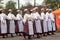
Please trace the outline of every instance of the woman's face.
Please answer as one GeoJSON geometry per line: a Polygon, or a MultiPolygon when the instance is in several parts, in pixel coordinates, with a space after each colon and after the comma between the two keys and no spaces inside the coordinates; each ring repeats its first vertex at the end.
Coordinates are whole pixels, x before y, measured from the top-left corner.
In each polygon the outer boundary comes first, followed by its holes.
{"type": "Polygon", "coordinates": [[[20,14],[20,10],[19,12],[16,13],[19,14],[20,14]]]}
{"type": "Polygon", "coordinates": [[[31,12],[27,11],[25,12],[28,14],[31,12]]]}
{"type": "Polygon", "coordinates": [[[36,13],[36,10],[33,10],[33,13],[36,13]]]}
{"type": "Polygon", "coordinates": [[[41,12],[44,12],[44,10],[41,10],[41,12]]]}
{"type": "Polygon", "coordinates": [[[12,13],[12,11],[7,11],[10,13],[12,13]]]}

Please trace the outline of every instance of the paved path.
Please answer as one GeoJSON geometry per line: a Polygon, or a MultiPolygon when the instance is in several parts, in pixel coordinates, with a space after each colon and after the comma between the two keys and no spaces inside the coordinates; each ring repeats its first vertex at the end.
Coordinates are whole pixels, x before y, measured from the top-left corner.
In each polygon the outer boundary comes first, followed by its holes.
{"type": "MultiPolygon", "coordinates": [[[[60,33],[54,33],[57,35],[46,36],[48,37],[41,37],[40,39],[34,38],[29,40],[60,40],[60,33]]],[[[16,36],[18,37],[15,37],[11,38],[13,37],[5,38],[0,38],[0,40],[27,40],[29,39],[25,39],[21,36],[16,36]]]]}

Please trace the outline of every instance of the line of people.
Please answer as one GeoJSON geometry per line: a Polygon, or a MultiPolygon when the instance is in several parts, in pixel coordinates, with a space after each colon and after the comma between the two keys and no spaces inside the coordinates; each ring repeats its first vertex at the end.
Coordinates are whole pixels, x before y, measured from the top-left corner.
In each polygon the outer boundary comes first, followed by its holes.
{"type": "Polygon", "coordinates": [[[20,36],[22,32],[23,35],[25,39],[27,35],[30,40],[31,36],[35,37],[33,36],[36,35],[38,39],[39,37],[40,39],[41,35],[46,36],[47,35],[54,34],[54,33],[56,30],[55,22],[53,12],[52,14],[52,9],[46,9],[45,11],[43,7],[41,10],[41,14],[39,14],[37,10],[39,8],[37,7],[33,7],[35,8],[30,9],[32,10],[24,9],[24,14],[23,18],[20,12],[20,10],[15,11],[17,12],[16,16],[12,13],[12,9],[9,9],[8,12],[9,12],[8,15],[5,14],[3,9],[0,9],[0,35],[3,35],[3,39],[5,35],[8,36],[8,34],[11,34],[12,38],[14,33],[15,35],[15,33],[18,34],[18,32],[20,36]],[[46,10],[46,14],[45,12],[46,10]]]}

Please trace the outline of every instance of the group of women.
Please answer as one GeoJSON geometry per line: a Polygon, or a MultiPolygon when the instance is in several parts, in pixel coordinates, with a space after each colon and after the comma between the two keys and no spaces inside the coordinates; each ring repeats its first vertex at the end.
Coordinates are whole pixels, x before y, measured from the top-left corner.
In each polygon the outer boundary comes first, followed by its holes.
{"type": "Polygon", "coordinates": [[[5,14],[3,9],[0,9],[0,35],[4,35],[3,36],[4,39],[5,35],[8,36],[8,34],[12,34],[11,35],[12,38],[14,33],[15,35],[15,32],[17,36],[18,34],[21,35],[22,33],[25,39],[27,35],[29,39],[33,36],[34,38],[36,34],[37,39],[38,38],[40,38],[42,34],[44,36],[50,35],[55,33],[53,32],[57,31],[56,30],[55,22],[53,12],[52,14],[52,9],[48,9],[48,7],[45,11],[43,7],[41,10],[41,11],[40,15],[37,10],[38,8],[39,7],[35,7],[33,8],[30,10],[28,9],[24,9],[24,16],[22,18],[21,11],[19,10],[16,11],[16,14],[17,12],[16,16],[12,13],[12,9],[9,9],[8,11],[8,15],[5,14]]]}

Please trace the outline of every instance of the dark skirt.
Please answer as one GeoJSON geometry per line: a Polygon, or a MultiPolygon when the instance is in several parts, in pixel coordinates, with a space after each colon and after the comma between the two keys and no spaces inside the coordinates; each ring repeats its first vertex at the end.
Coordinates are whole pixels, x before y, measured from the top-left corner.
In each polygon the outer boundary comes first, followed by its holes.
{"type": "Polygon", "coordinates": [[[24,23],[24,33],[29,34],[28,25],[28,21],[24,23]]]}
{"type": "Polygon", "coordinates": [[[43,20],[41,20],[41,21],[42,33],[44,33],[43,24],[43,20]]]}
{"type": "Polygon", "coordinates": [[[15,20],[15,33],[19,33],[18,21],[19,20],[15,20]]]}
{"type": "Polygon", "coordinates": [[[9,26],[10,22],[11,21],[7,20],[7,32],[9,35],[9,30],[10,24],[9,26]]]}
{"type": "Polygon", "coordinates": [[[0,22],[0,35],[1,33],[1,20],[0,22]]]}
{"type": "Polygon", "coordinates": [[[33,25],[34,33],[38,33],[36,31],[36,27],[35,22],[34,20],[33,25]]]}

